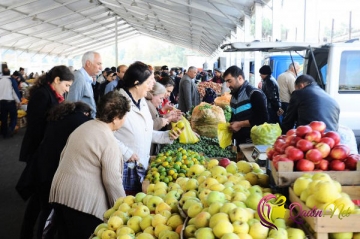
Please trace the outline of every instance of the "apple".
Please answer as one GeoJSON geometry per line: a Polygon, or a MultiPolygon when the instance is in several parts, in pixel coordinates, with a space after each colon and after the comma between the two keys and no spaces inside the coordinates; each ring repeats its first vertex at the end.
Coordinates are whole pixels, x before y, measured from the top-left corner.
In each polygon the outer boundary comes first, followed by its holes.
{"type": "Polygon", "coordinates": [[[285,140],[281,139],[277,139],[274,144],[274,148],[276,151],[280,153],[284,153],[285,150],[284,145],[286,145],[286,144],[285,140]]]}
{"type": "Polygon", "coordinates": [[[109,229],[110,230],[106,230],[102,233],[101,238],[106,239],[113,239],[113,238],[115,239],[116,237],[116,233],[113,231],[109,229]]]}
{"type": "Polygon", "coordinates": [[[291,147],[293,147],[289,149],[286,154],[288,159],[295,161],[301,159],[305,158],[304,157],[304,152],[299,149],[292,146],[288,146],[288,148],[291,147]]]}
{"type": "Polygon", "coordinates": [[[332,148],[330,152],[330,156],[331,158],[339,160],[344,161],[350,153],[350,150],[348,146],[340,144],[338,144],[332,148]]]}
{"type": "Polygon", "coordinates": [[[330,153],[331,148],[330,147],[328,144],[321,142],[319,143],[317,143],[314,147],[314,148],[319,150],[321,152],[322,156],[322,158],[326,158],[330,153]]]}
{"type": "Polygon", "coordinates": [[[215,239],[215,236],[211,228],[207,227],[202,227],[204,228],[200,228],[194,233],[194,237],[197,238],[204,238],[215,239]]]}
{"type": "Polygon", "coordinates": [[[356,170],[357,166],[357,162],[360,161],[360,155],[358,154],[351,154],[344,160],[346,169],[355,170],[356,170]]]}
{"type": "Polygon", "coordinates": [[[297,161],[296,165],[296,169],[300,171],[313,171],[315,167],[314,163],[313,162],[306,159],[301,159],[297,161]]]}
{"type": "Polygon", "coordinates": [[[321,133],[325,132],[326,128],[326,124],[322,121],[314,121],[310,122],[309,126],[313,129],[311,130],[318,131],[321,133]]]}
{"type": "Polygon", "coordinates": [[[286,229],[288,233],[288,238],[299,239],[306,238],[306,236],[303,230],[296,228],[288,228],[286,229]]]}
{"type": "Polygon", "coordinates": [[[328,131],[330,132],[326,132],[324,135],[324,137],[329,137],[333,139],[335,143],[335,145],[339,144],[340,143],[340,139],[341,139],[339,134],[337,132],[333,131],[328,131]]]}
{"type": "Polygon", "coordinates": [[[291,129],[286,132],[286,136],[296,135],[296,129],[291,129]]]}
{"type": "Polygon", "coordinates": [[[305,177],[300,177],[296,179],[294,183],[293,188],[295,195],[300,196],[302,191],[303,191],[307,188],[310,183],[311,183],[312,179],[305,177]]]}
{"type": "Polygon", "coordinates": [[[266,154],[268,159],[271,160],[272,160],[273,156],[275,152],[275,149],[273,147],[269,147],[268,149],[267,147],[266,154]]]}
{"type": "Polygon", "coordinates": [[[313,146],[312,142],[309,141],[305,139],[301,139],[296,143],[296,147],[304,152],[305,152],[313,148],[313,146]]]}
{"type": "Polygon", "coordinates": [[[299,137],[295,135],[297,134],[292,134],[294,135],[287,136],[285,140],[286,143],[291,145],[292,140],[297,137],[299,137]]]}
{"type": "Polygon", "coordinates": [[[345,163],[342,161],[335,159],[331,161],[329,167],[331,170],[338,171],[343,171],[345,168],[345,163]]]}
{"type": "Polygon", "coordinates": [[[320,142],[321,138],[321,133],[318,131],[314,131],[314,130],[308,133],[304,136],[304,139],[308,140],[312,142],[320,142]]]}
{"type": "Polygon", "coordinates": [[[225,168],[226,168],[226,166],[230,164],[231,161],[227,158],[223,158],[219,160],[219,165],[225,168]]]}
{"type": "Polygon", "coordinates": [[[278,163],[281,161],[293,161],[289,159],[288,159],[285,154],[281,154],[283,155],[279,155],[275,157],[274,156],[273,162],[275,169],[278,170],[278,163]]]}
{"type": "Polygon", "coordinates": [[[315,169],[319,169],[325,171],[327,171],[329,167],[329,161],[325,159],[322,159],[319,163],[315,165],[315,169]]]}
{"type": "MultiPolygon", "coordinates": [[[[212,229],[213,233],[216,236],[214,237],[221,238],[224,234],[231,233],[232,233],[234,229],[232,223],[230,221],[222,220],[217,223],[216,224],[212,229]]],[[[197,237],[200,238],[202,237],[197,237]]]]}
{"type": "Polygon", "coordinates": [[[321,142],[328,144],[330,147],[331,148],[333,148],[335,146],[335,142],[333,138],[327,137],[322,137],[320,141],[321,142]]]}
{"type": "Polygon", "coordinates": [[[303,137],[308,133],[312,132],[312,128],[308,125],[300,125],[302,126],[298,126],[296,129],[296,135],[300,137],[303,137]]]}
{"type": "Polygon", "coordinates": [[[284,152],[287,156],[289,151],[289,150],[296,147],[293,147],[295,146],[290,145],[285,148],[285,152],[284,152]]]}
{"type": "Polygon", "coordinates": [[[322,153],[317,149],[311,149],[305,154],[305,158],[311,161],[315,164],[319,163],[323,158],[322,157],[322,153]]]}

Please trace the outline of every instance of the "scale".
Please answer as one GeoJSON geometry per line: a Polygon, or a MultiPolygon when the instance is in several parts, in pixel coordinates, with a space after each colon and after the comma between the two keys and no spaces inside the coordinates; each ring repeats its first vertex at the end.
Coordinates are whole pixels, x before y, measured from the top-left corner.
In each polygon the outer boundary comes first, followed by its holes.
{"type": "Polygon", "coordinates": [[[254,145],[254,148],[252,152],[251,156],[255,161],[255,162],[259,164],[259,166],[265,167],[267,158],[266,151],[272,145],[254,145]]]}

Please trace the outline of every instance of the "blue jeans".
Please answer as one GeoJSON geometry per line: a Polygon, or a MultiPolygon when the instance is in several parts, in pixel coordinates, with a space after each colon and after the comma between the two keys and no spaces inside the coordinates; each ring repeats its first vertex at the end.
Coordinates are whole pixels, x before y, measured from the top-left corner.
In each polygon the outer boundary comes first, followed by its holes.
{"type": "Polygon", "coordinates": [[[13,101],[5,100],[0,100],[0,104],[1,124],[1,132],[3,136],[4,137],[8,137],[14,130],[17,123],[17,110],[16,103],[13,99],[13,101]],[[10,116],[10,121],[8,125],[8,122],[8,116],[10,116]]]}

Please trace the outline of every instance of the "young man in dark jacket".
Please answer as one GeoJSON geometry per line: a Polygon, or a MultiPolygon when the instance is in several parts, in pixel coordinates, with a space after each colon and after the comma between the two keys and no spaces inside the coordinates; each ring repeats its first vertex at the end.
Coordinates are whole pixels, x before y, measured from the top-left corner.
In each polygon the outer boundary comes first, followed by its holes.
{"type": "Polygon", "coordinates": [[[243,71],[238,67],[234,65],[230,67],[225,71],[224,75],[224,79],[228,88],[231,90],[232,97],[230,103],[232,111],[232,117],[231,115],[229,130],[233,132],[233,139],[236,139],[238,144],[245,143],[251,143],[250,132],[251,128],[255,125],[260,125],[268,121],[268,114],[266,104],[266,97],[262,91],[256,88],[249,84],[245,79],[243,71]]]}

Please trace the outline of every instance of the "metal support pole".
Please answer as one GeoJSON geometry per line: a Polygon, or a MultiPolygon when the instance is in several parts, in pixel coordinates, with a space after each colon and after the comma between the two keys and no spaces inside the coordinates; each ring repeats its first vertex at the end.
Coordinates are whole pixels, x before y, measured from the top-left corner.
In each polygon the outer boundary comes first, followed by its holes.
{"type": "Polygon", "coordinates": [[[303,39],[305,43],[306,41],[306,0],[304,0],[304,37],[303,35],[304,39],[303,39]]]}
{"type": "Polygon", "coordinates": [[[115,65],[117,68],[118,64],[118,29],[117,24],[118,26],[118,19],[116,15],[115,18],[115,65]]]}

